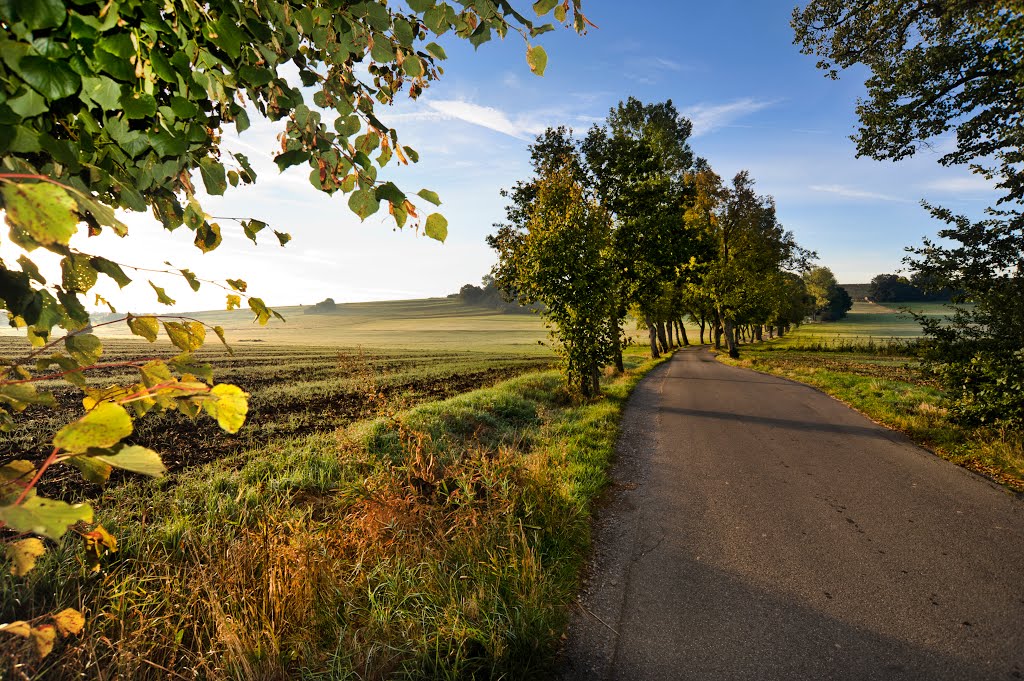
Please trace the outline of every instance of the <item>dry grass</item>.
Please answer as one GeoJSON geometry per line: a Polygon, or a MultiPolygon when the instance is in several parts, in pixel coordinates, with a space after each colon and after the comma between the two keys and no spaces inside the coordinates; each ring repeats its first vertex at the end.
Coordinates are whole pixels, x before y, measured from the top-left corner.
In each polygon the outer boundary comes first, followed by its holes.
{"type": "MultiPolygon", "coordinates": [[[[606,483],[621,408],[632,386],[649,366],[634,355],[630,374],[606,379],[607,398],[590,403],[573,403],[555,372],[535,373],[441,402],[426,404],[339,431],[281,439],[163,481],[129,483],[107,491],[98,501],[101,521],[120,539],[120,551],[106,560],[100,573],[88,573],[78,561],[79,549],[70,539],[52,551],[26,581],[1,574],[2,618],[25,617],[65,607],[83,608],[89,623],[83,636],[63,644],[42,663],[17,638],[0,639],[0,673],[12,678],[397,679],[532,678],[547,670],[560,636],[589,541],[590,504],[606,483]]],[[[376,389],[368,378],[363,389],[376,389]]]]}

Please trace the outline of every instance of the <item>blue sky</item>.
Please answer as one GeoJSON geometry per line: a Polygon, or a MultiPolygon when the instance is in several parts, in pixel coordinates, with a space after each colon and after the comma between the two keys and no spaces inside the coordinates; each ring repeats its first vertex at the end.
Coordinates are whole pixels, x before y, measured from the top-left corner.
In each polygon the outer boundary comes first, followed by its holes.
{"type": "MultiPolygon", "coordinates": [[[[447,295],[466,283],[477,283],[495,261],[483,240],[504,213],[499,190],[529,175],[527,143],[546,126],[565,124],[582,133],[618,102],[632,95],[648,103],[670,99],[695,123],[691,147],[725,178],[744,168],[751,172],[760,191],[775,196],[780,221],[844,283],[867,282],[874,274],[897,270],[904,249],[939,229],[918,204],[923,197],[963,212],[976,213],[990,201],[992,193],[965,169],[943,169],[935,161],[951,139],[942,139],[915,158],[895,164],[854,158],[855,101],[863,91],[864,72],[848,72],[840,81],[828,81],[792,43],[791,0],[693,2],[584,0],[584,12],[598,27],[582,37],[564,29],[539,38],[550,56],[546,75],[539,79],[527,69],[524,42],[514,34],[476,49],[447,35],[441,41],[449,55],[444,78],[416,101],[406,100],[379,116],[422,156],[418,166],[391,168],[384,175],[412,193],[425,186],[440,193],[451,236],[443,245],[394,226],[380,213],[361,223],[347,211],[345,196],[325,197],[309,186],[302,168],[279,174],[272,163],[277,127],[260,121],[240,137],[226,136],[226,147],[247,153],[260,173],[258,184],[204,202],[211,214],[255,216],[294,236],[284,250],[269,242],[255,247],[231,223],[223,223],[225,242],[217,252],[203,256],[191,246],[191,234],[183,229],[168,235],[147,216],[130,215],[131,236],[81,242],[83,250],[110,249],[113,259],[145,265],[167,260],[211,278],[242,277],[271,305],[310,304],[329,296],[340,302],[447,295]]],[[[193,295],[183,281],[156,278],[178,301],[177,310],[222,307],[223,292],[207,287],[193,295]]],[[[126,309],[153,310],[152,292],[143,284],[109,294],[126,309]]]]}

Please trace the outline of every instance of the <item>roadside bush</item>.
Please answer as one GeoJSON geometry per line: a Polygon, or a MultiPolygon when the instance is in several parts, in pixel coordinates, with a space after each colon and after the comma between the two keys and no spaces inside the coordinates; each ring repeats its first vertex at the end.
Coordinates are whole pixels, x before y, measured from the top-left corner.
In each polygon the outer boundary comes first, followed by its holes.
{"type": "Polygon", "coordinates": [[[1024,348],[1005,357],[993,353],[977,352],[969,360],[932,365],[931,370],[939,376],[948,393],[950,414],[957,420],[970,424],[1017,428],[1024,424],[1024,348]]]}

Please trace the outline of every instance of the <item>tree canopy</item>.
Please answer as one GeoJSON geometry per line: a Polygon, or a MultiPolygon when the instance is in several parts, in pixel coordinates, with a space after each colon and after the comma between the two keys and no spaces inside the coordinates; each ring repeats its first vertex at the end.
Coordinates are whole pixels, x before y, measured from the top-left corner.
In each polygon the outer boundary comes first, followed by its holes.
{"type": "Polygon", "coordinates": [[[947,324],[925,316],[917,317],[932,341],[927,358],[947,390],[953,414],[970,420],[1024,428],[1024,336],[1020,329],[1024,268],[1024,114],[1024,3],[1019,0],[870,0],[853,4],[835,0],[813,0],[803,9],[794,10],[793,25],[804,53],[820,56],[819,66],[835,79],[839,70],[859,63],[869,68],[868,99],[859,103],[858,153],[880,159],[903,159],[941,135],[955,133],[955,149],[939,158],[944,165],[968,165],[1001,188],[1000,209],[989,208],[987,218],[978,220],[925,204],[934,217],[946,225],[938,232],[943,241],[925,240],[904,262],[919,276],[930,294],[954,290],[953,302],[966,303],[947,324]]]}
{"type": "Polygon", "coordinates": [[[868,97],[857,104],[860,128],[854,137],[859,155],[896,160],[912,155],[939,135],[954,131],[956,148],[939,158],[944,165],[974,164],[986,171],[1005,192],[1005,198],[1020,201],[1024,196],[1021,142],[1024,131],[1024,2],[1017,0],[871,0],[853,3],[842,0],[814,0],[792,14],[795,38],[804,53],[819,57],[818,66],[835,79],[840,71],[859,63],[871,70],[866,83],[868,97]]]}

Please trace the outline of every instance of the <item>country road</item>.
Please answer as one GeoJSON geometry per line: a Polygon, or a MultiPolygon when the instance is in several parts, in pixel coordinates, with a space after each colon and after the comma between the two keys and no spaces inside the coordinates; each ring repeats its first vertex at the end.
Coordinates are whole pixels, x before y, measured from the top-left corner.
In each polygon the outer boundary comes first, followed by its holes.
{"type": "Polygon", "coordinates": [[[563,651],[560,679],[609,679],[851,679],[1015,679],[1024,677],[1024,502],[994,484],[938,458],[810,387],[718,363],[705,349],[681,351],[640,383],[625,412],[611,503],[598,515],[593,562],[563,651]]]}

